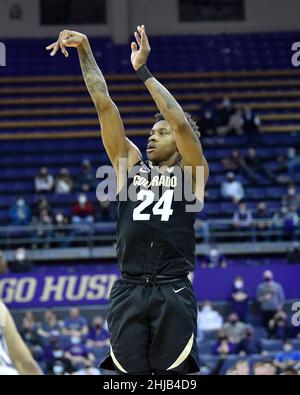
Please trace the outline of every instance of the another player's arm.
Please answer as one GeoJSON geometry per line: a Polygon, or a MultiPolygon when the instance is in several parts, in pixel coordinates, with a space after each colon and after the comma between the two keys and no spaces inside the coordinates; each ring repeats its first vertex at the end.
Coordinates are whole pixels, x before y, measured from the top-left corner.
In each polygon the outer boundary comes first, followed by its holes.
{"type": "Polygon", "coordinates": [[[54,56],[59,48],[67,58],[68,54],[66,47],[73,47],[77,48],[82,72],[86,86],[92,99],[97,111],[101,127],[101,134],[106,151],[115,169],[117,168],[119,162],[119,158],[128,158],[128,166],[135,163],[141,158],[141,154],[137,147],[125,136],[124,126],[117,108],[109,94],[107,85],[104,77],[96,62],[87,37],[83,34],[73,31],[65,30],[59,34],[58,41],[47,47],[48,50],[52,49],[51,56],[54,56]]]}
{"type": "MultiPolygon", "coordinates": [[[[175,138],[177,147],[182,159],[183,165],[192,166],[194,175],[195,166],[204,166],[205,183],[207,181],[208,175],[208,167],[207,162],[203,154],[201,143],[195,134],[186,117],[182,108],[168,90],[155,78],[152,75],[150,78],[146,79],[145,84],[163,117],[171,126],[175,133],[175,138]]],[[[137,70],[145,64],[150,53],[150,47],[144,26],[138,26],[138,32],[135,32],[135,36],[137,43],[133,42],[131,45],[132,52],[131,59],[134,69],[137,70]]]]}
{"type": "Polygon", "coordinates": [[[5,315],[6,313],[5,325],[3,329],[4,338],[8,348],[9,355],[14,365],[20,374],[25,375],[41,375],[43,374],[40,368],[32,356],[31,353],[18,332],[13,319],[10,313],[5,306],[5,315]]]}

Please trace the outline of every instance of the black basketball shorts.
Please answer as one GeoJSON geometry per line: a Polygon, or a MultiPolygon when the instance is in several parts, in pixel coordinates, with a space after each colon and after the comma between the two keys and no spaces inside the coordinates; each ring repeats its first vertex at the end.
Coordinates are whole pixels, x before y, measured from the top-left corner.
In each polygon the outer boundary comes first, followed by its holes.
{"type": "Polygon", "coordinates": [[[110,334],[111,349],[109,354],[99,366],[104,369],[115,370],[121,374],[170,374],[179,375],[199,372],[198,351],[196,342],[197,328],[197,303],[194,291],[188,278],[179,279],[175,283],[160,284],[156,283],[149,285],[131,283],[120,277],[111,288],[108,318],[108,326],[110,334]]]}

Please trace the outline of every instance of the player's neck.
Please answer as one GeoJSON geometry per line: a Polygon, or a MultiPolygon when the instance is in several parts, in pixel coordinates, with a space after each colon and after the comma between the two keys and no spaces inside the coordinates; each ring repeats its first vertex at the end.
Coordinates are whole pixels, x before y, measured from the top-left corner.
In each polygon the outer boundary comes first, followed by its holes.
{"type": "Polygon", "coordinates": [[[160,167],[170,167],[174,166],[178,164],[180,160],[180,157],[177,152],[176,153],[166,160],[158,163],[151,162],[152,164],[152,165],[160,167]]]}

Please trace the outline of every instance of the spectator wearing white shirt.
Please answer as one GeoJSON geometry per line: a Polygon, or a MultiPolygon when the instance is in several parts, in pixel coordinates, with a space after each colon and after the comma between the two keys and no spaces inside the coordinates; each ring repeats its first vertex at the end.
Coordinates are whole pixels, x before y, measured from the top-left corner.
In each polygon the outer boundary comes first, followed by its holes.
{"type": "Polygon", "coordinates": [[[226,181],[223,182],[221,188],[221,194],[223,198],[227,199],[231,199],[236,203],[240,201],[244,198],[245,194],[243,186],[241,182],[237,180],[236,179],[234,173],[230,172],[226,174],[226,181]]]}
{"type": "Polygon", "coordinates": [[[68,169],[64,168],[62,168],[59,173],[60,174],[56,177],[55,184],[55,192],[58,194],[67,194],[71,192],[74,186],[74,183],[72,178],[69,173],[68,169]]]}
{"type": "Polygon", "coordinates": [[[39,174],[35,177],[35,188],[36,192],[48,192],[52,190],[54,185],[54,180],[53,176],[48,173],[48,169],[46,167],[42,167],[40,170],[39,174]]]}
{"type": "Polygon", "coordinates": [[[214,331],[218,330],[222,327],[223,323],[223,319],[221,315],[215,310],[213,309],[211,304],[209,301],[205,301],[202,308],[198,313],[197,320],[197,325],[198,331],[214,331]]]}

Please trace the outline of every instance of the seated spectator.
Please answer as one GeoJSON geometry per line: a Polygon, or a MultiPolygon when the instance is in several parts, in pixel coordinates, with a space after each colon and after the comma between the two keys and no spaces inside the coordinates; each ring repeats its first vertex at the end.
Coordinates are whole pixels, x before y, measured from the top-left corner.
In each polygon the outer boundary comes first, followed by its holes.
{"type": "Polygon", "coordinates": [[[234,368],[235,372],[235,375],[241,375],[245,376],[246,375],[250,375],[250,369],[249,362],[246,360],[240,360],[235,364],[234,368]]]}
{"type": "Polygon", "coordinates": [[[105,222],[115,221],[116,220],[117,212],[117,208],[115,202],[113,202],[108,199],[104,200],[106,201],[100,201],[99,203],[97,216],[97,220],[105,222]]]}
{"type": "Polygon", "coordinates": [[[214,136],[216,134],[216,130],[218,121],[217,116],[217,111],[215,107],[213,102],[209,99],[206,98],[201,105],[198,117],[198,121],[197,121],[199,129],[201,130],[201,135],[204,137],[210,136],[214,136]]]}
{"type": "Polygon", "coordinates": [[[71,210],[72,212],[72,223],[75,224],[90,224],[94,222],[94,216],[95,212],[93,204],[87,201],[87,198],[85,194],[81,193],[78,198],[78,203],[74,204],[71,210]]]}
{"type": "Polygon", "coordinates": [[[293,345],[290,340],[286,340],[283,347],[283,351],[279,352],[275,357],[275,361],[274,362],[277,367],[283,370],[293,366],[294,365],[298,362],[300,361],[300,351],[297,351],[293,349],[293,345]]]}
{"type": "Polygon", "coordinates": [[[50,213],[52,212],[51,209],[51,208],[46,197],[42,195],[40,195],[34,209],[34,215],[38,218],[41,212],[41,211],[46,210],[50,213]]]}
{"type": "Polygon", "coordinates": [[[2,251],[0,251],[0,275],[4,275],[8,273],[9,269],[8,271],[8,266],[7,261],[2,251]]]}
{"type": "Polygon", "coordinates": [[[241,321],[245,322],[247,316],[248,310],[249,296],[247,292],[245,291],[244,286],[244,280],[241,276],[237,276],[234,281],[233,286],[233,291],[230,296],[231,305],[233,312],[235,312],[238,316],[241,321]]]}
{"type": "Polygon", "coordinates": [[[287,262],[291,264],[300,264],[300,243],[298,242],[294,242],[290,251],[288,252],[287,257],[287,262]]]}
{"type": "Polygon", "coordinates": [[[226,174],[226,181],[223,182],[221,188],[221,194],[224,199],[232,199],[233,203],[237,203],[242,200],[245,196],[245,194],[243,186],[241,182],[237,180],[236,179],[234,173],[230,172],[226,174]]]}
{"type": "Polygon", "coordinates": [[[288,151],[286,165],[288,172],[289,175],[291,179],[294,179],[296,174],[298,174],[300,170],[300,149],[298,149],[297,151],[295,147],[291,147],[287,149],[289,150],[288,151]]]}
{"type": "Polygon", "coordinates": [[[43,193],[48,192],[52,190],[54,185],[54,180],[53,176],[48,173],[48,169],[46,167],[42,167],[40,170],[39,174],[35,177],[35,188],[36,192],[41,193],[39,192],[43,193]]]}
{"type": "Polygon", "coordinates": [[[246,324],[240,321],[238,316],[236,313],[232,313],[228,316],[228,320],[223,326],[223,330],[224,332],[227,336],[230,342],[236,344],[240,342],[244,335],[246,328],[246,324]]]}
{"type": "Polygon", "coordinates": [[[213,354],[221,355],[222,356],[226,356],[229,354],[233,354],[235,349],[235,344],[233,343],[229,340],[227,335],[224,330],[221,329],[218,334],[217,336],[217,340],[213,346],[212,345],[212,350],[213,354]]]}
{"type": "Polygon", "coordinates": [[[210,230],[209,223],[206,221],[201,220],[203,219],[197,218],[194,225],[195,233],[196,238],[202,238],[204,242],[208,244],[210,241],[210,230]]]}
{"type": "Polygon", "coordinates": [[[242,158],[239,150],[235,149],[233,149],[230,156],[226,158],[223,158],[221,162],[222,162],[223,165],[225,170],[231,172],[239,173],[241,169],[241,164],[242,158]]]}
{"type": "Polygon", "coordinates": [[[26,249],[24,248],[19,248],[15,250],[15,256],[13,261],[9,262],[9,266],[10,270],[14,273],[24,273],[32,271],[33,267],[31,260],[28,258],[26,249]]]}
{"type": "Polygon", "coordinates": [[[260,304],[262,323],[265,328],[269,330],[269,321],[273,318],[277,311],[281,309],[283,305],[285,298],[283,288],[281,285],[273,280],[273,274],[271,270],[266,270],[263,274],[263,282],[258,285],[256,292],[256,299],[260,304]]]}
{"type": "Polygon", "coordinates": [[[54,223],[55,227],[54,232],[54,239],[55,243],[57,243],[62,247],[68,247],[72,241],[73,237],[70,231],[67,227],[68,224],[69,226],[69,221],[67,217],[64,215],[62,211],[59,211],[55,214],[54,219],[54,223]]]}
{"type": "Polygon", "coordinates": [[[234,133],[237,135],[242,135],[244,132],[243,126],[244,124],[243,113],[241,109],[240,108],[236,108],[232,114],[229,119],[228,126],[229,133],[234,133]]]}
{"type": "Polygon", "coordinates": [[[259,361],[253,364],[253,371],[254,375],[276,375],[277,371],[277,369],[273,362],[274,361],[270,361],[264,360],[263,361],[259,361]]]}
{"type": "Polygon", "coordinates": [[[91,348],[95,347],[100,348],[109,346],[109,334],[107,330],[103,327],[104,321],[104,319],[100,316],[99,316],[94,317],[94,318],[88,334],[87,347],[91,348]]]}
{"type": "Polygon", "coordinates": [[[81,339],[80,334],[73,333],[71,337],[71,345],[66,348],[64,355],[65,358],[70,361],[72,368],[76,371],[89,366],[93,365],[95,361],[95,357],[93,353],[83,344],[81,339]]]}
{"type": "Polygon", "coordinates": [[[80,316],[80,312],[78,308],[74,307],[70,309],[69,318],[66,318],[64,322],[64,334],[70,335],[70,336],[74,334],[77,335],[82,336],[86,336],[88,333],[88,326],[87,321],[84,317],[80,316]]]}
{"type": "Polygon", "coordinates": [[[298,210],[300,207],[300,197],[298,193],[297,192],[296,186],[294,184],[290,184],[288,188],[287,193],[282,199],[282,204],[283,206],[287,206],[288,209],[292,207],[297,209],[295,210],[298,210]]]}
{"type": "Polygon", "coordinates": [[[223,322],[223,319],[221,315],[215,310],[214,311],[211,304],[209,301],[205,301],[202,308],[198,313],[197,320],[197,328],[203,332],[219,330],[222,326],[223,322]]]}
{"type": "Polygon", "coordinates": [[[285,218],[287,214],[288,210],[286,206],[282,206],[279,211],[275,211],[272,218],[271,223],[271,227],[273,234],[275,231],[275,239],[280,240],[282,240],[284,232],[284,228],[285,218]]]}
{"type": "Polygon", "coordinates": [[[77,178],[76,179],[76,189],[85,192],[91,191],[90,190],[95,187],[95,180],[96,182],[95,176],[92,172],[92,169],[90,161],[88,159],[84,159],[82,162],[81,166],[81,170],[77,178]]]}
{"type": "Polygon", "coordinates": [[[268,210],[266,202],[262,201],[257,204],[256,210],[253,213],[253,225],[257,232],[256,239],[262,241],[260,240],[265,240],[269,238],[268,231],[271,227],[272,223],[272,213],[268,210]]]}
{"type": "Polygon", "coordinates": [[[43,242],[43,246],[44,248],[48,248],[50,247],[50,243],[53,236],[52,218],[48,211],[49,210],[45,209],[41,210],[38,218],[34,218],[31,224],[35,226],[35,229],[32,236],[32,248],[37,248],[37,245],[39,241],[43,242]]]}
{"type": "Polygon", "coordinates": [[[291,333],[291,329],[288,324],[288,318],[286,313],[282,310],[278,310],[275,314],[269,321],[268,327],[269,331],[269,336],[267,336],[271,339],[276,339],[285,340],[290,337],[291,333]]]}
{"type": "Polygon", "coordinates": [[[243,356],[245,355],[260,354],[262,353],[262,347],[261,343],[259,339],[255,338],[254,334],[254,330],[249,327],[245,329],[245,331],[244,335],[241,339],[237,344],[235,349],[235,353],[236,353],[243,356]]]}
{"type": "Polygon", "coordinates": [[[37,333],[38,325],[37,321],[36,321],[35,317],[31,311],[27,311],[24,316],[22,321],[22,325],[20,331],[20,333],[22,337],[28,346],[33,356],[36,360],[41,360],[44,356],[44,351],[39,337],[37,333]]]}
{"type": "Polygon", "coordinates": [[[16,202],[11,207],[9,212],[9,216],[11,225],[19,226],[20,225],[29,225],[32,216],[30,207],[22,197],[19,197],[16,202]]]}
{"type": "Polygon", "coordinates": [[[234,111],[232,104],[229,98],[225,97],[224,97],[221,104],[218,109],[218,115],[217,113],[218,119],[218,125],[217,132],[222,135],[228,133],[229,129],[229,120],[234,111]]]}
{"type": "Polygon", "coordinates": [[[297,212],[297,208],[294,206],[292,206],[288,208],[288,209],[284,219],[284,231],[285,237],[289,240],[293,240],[297,237],[296,233],[300,220],[299,216],[297,212]]]}
{"type": "Polygon", "coordinates": [[[203,262],[202,265],[203,268],[209,268],[220,267],[224,268],[227,267],[227,263],[226,258],[219,250],[216,246],[211,246],[210,250],[208,255],[204,256],[203,262]]]}
{"type": "Polygon", "coordinates": [[[44,318],[37,331],[38,335],[45,338],[50,338],[57,337],[61,334],[63,325],[63,322],[59,321],[58,320],[56,314],[52,311],[48,309],[47,309],[44,314],[44,318]]]}
{"type": "Polygon", "coordinates": [[[248,138],[248,142],[256,142],[260,132],[260,125],[261,123],[258,115],[257,115],[252,111],[250,107],[245,107],[243,113],[243,127],[245,134],[247,134],[248,138]]]}
{"type": "Polygon", "coordinates": [[[277,183],[277,178],[267,167],[263,162],[257,155],[255,148],[249,148],[246,156],[241,162],[241,168],[244,172],[254,184],[258,184],[258,185],[262,184],[263,179],[262,176],[273,183],[277,183]]]}
{"type": "Polygon", "coordinates": [[[234,212],[233,219],[233,225],[235,229],[239,229],[240,231],[244,230],[248,230],[252,229],[252,214],[250,209],[248,209],[246,204],[244,203],[240,203],[237,210],[234,212]]]}
{"type": "Polygon", "coordinates": [[[71,177],[67,168],[62,168],[59,174],[56,178],[55,183],[55,193],[60,194],[67,194],[71,192],[73,190],[74,184],[72,177],[71,177]]]}
{"type": "Polygon", "coordinates": [[[66,373],[70,373],[74,370],[71,365],[70,360],[65,357],[65,351],[60,341],[60,338],[56,335],[51,335],[49,339],[49,344],[45,348],[45,354],[47,363],[46,366],[46,370],[47,374],[54,375],[62,375],[66,373]]]}

